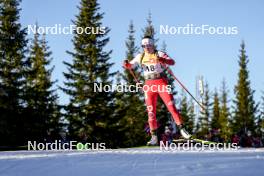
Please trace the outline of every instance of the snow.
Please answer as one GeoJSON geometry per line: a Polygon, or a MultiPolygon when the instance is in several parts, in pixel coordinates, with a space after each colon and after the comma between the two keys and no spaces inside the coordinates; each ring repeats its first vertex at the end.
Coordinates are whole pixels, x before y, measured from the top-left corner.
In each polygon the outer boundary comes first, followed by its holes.
{"type": "Polygon", "coordinates": [[[150,148],[140,148],[118,149],[99,151],[14,151],[0,152],[0,176],[26,176],[30,175],[35,176],[63,176],[72,175],[76,176],[80,175],[87,176],[93,175],[100,176],[149,176],[147,175],[156,176],[191,176],[218,175],[225,176],[234,175],[241,176],[245,175],[256,176],[264,176],[264,149],[245,149],[218,151],[205,150],[201,151],[185,151],[181,150],[167,151],[161,150],[157,147],[150,148]]]}

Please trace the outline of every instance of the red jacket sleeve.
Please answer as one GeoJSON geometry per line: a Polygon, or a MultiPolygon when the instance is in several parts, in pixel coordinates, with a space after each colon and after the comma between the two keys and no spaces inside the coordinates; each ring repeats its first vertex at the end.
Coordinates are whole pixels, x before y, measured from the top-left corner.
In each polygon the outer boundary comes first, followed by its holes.
{"type": "Polygon", "coordinates": [[[164,63],[170,65],[174,65],[175,63],[175,61],[165,53],[160,51],[159,52],[159,57],[162,58],[164,59],[162,59],[164,63]]]}

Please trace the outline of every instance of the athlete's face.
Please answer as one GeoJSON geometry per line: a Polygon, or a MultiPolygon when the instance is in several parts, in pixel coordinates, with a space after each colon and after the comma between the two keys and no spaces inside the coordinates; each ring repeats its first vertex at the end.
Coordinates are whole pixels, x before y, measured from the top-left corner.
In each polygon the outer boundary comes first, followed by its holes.
{"type": "Polygon", "coordinates": [[[144,52],[146,53],[150,53],[150,54],[154,53],[154,46],[149,44],[145,45],[142,45],[143,49],[144,47],[144,52]]]}

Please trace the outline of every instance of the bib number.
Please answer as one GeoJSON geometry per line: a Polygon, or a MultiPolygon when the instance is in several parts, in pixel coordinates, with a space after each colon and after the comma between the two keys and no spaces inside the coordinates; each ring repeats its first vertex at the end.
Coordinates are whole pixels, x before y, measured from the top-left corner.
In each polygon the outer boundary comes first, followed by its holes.
{"type": "Polygon", "coordinates": [[[151,72],[155,71],[155,66],[153,65],[149,65],[151,66],[145,66],[145,71],[151,72]]]}

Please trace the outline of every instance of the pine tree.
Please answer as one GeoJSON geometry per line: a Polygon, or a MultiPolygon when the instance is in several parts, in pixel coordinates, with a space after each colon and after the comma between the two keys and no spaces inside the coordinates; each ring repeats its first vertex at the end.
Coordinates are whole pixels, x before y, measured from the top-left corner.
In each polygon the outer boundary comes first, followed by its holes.
{"type": "Polygon", "coordinates": [[[25,119],[21,119],[21,114],[23,107],[23,89],[25,82],[23,78],[24,72],[24,68],[26,65],[25,55],[27,50],[26,51],[27,40],[25,39],[26,35],[26,29],[22,29],[21,25],[19,22],[19,7],[20,0],[0,0],[0,89],[2,89],[2,93],[0,95],[0,137],[1,135],[0,145],[16,145],[24,143],[24,130],[23,123],[25,119]]]}
{"type": "Polygon", "coordinates": [[[218,94],[216,89],[215,91],[214,96],[213,106],[213,110],[211,124],[211,128],[214,129],[220,129],[221,125],[220,127],[220,107],[218,94]]]}
{"type": "Polygon", "coordinates": [[[210,130],[209,127],[210,122],[211,110],[212,103],[210,101],[210,96],[209,87],[208,83],[206,83],[204,89],[204,99],[203,103],[204,109],[201,110],[200,116],[198,120],[199,126],[198,124],[199,129],[196,130],[198,131],[197,133],[199,137],[206,137],[206,135],[208,135],[210,130]]]}
{"type": "Polygon", "coordinates": [[[226,87],[226,83],[223,79],[221,91],[220,108],[220,117],[219,115],[220,123],[220,130],[221,128],[220,134],[220,136],[226,143],[229,139],[230,141],[231,134],[232,132],[229,121],[230,114],[228,104],[228,91],[226,87]]]}
{"type": "Polygon", "coordinates": [[[81,0],[79,8],[79,12],[74,23],[79,29],[89,27],[93,28],[94,30],[98,29],[96,33],[86,34],[85,32],[81,33],[75,32],[73,42],[75,52],[67,51],[73,58],[72,63],[64,62],[64,63],[68,68],[68,72],[63,73],[66,79],[65,86],[62,90],[70,96],[70,101],[65,109],[67,113],[66,116],[69,122],[69,131],[72,138],[85,141],[98,142],[105,142],[108,147],[116,147],[116,143],[118,142],[117,125],[118,119],[114,119],[113,111],[114,107],[113,100],[114,96],[113,92],[109,92],[94,90],[95,83],[99,86],[112,85],[111,77],[115,75],[115,73],[110,73],[110,69],[113,64],[109,62],[111,51],[104,51],[104,48],[110,40],[107,35],[110,30],[108,27],[103,28],[102,24],[103,14],[98,12],[99,8],[99,5],[96,0],[81,0]]]}
{"type": "Polygon", "coordinates": [[[27,114],[31,114],[28,116],[31,117],[26,125],[28,126],[28,138],[31,140],[42,140],[47,137],[47,133],[52,133],[53,136],[57,134],[58,135],[59,130],[59,126],[60,110],[57,101],[58,101],[58,97],[53,87],[55,81],[51,81],[51,78],[54,67],[48,68],[52,60],[50,57],[52,53],[49,50],[45,36],[45,34],[41,40],[38,33],[34,33],[34,38],[32,44],[30,48],[30,53],[28,61],[29,65],[27,69],[27,75],[26,80],[27,84],[26,89],[27,89],[26,98],[27,107],[26,110],[27,114]]]}
{"type": "Polygon", "coordinates": [[[238,81],[236,86],[235,87],[234,91],[236,96],[234,101],[235,105],[233,126],[235,134],[236,133],[246,134],[249,131],[254,132],[255,126],[254,122],[255,120],[256,107],[255,102],[253,97],[254,91],[250,88],[249,72],[247,68],[247,65],[249,61],[246,55],[245,46],[244,40],[243,42],[242,40],[239,59],[239,66],[238,81]]]}

